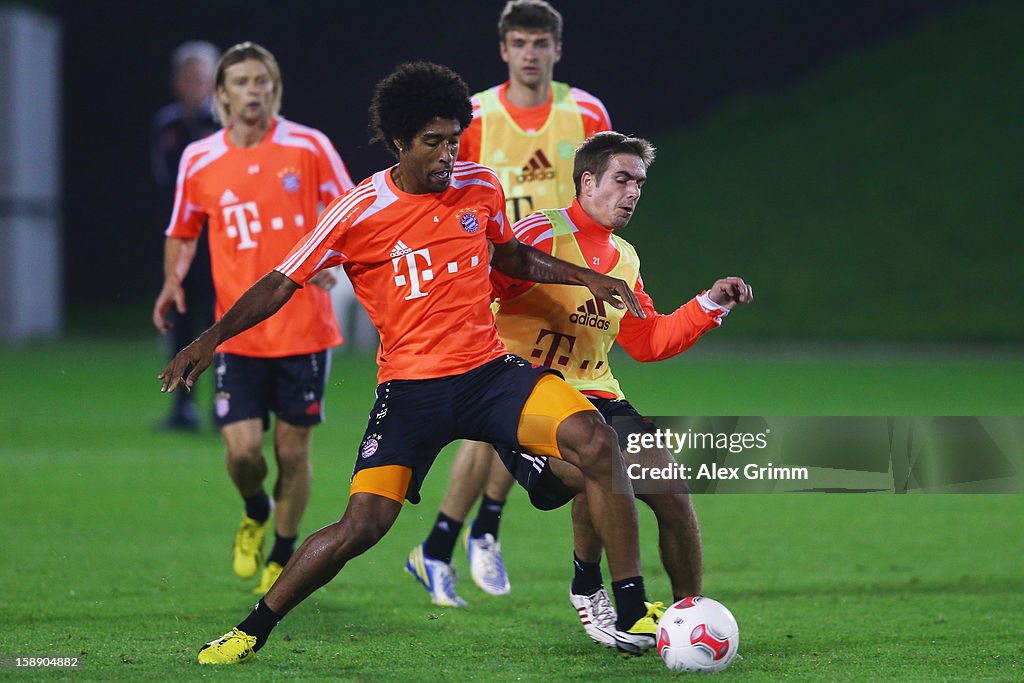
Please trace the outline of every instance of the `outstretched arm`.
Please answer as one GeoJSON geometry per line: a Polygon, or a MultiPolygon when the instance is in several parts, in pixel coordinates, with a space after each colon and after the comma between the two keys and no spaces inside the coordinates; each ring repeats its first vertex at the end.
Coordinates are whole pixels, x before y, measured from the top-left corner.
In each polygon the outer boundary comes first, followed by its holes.
{"type": "Polygon", "coordinates": [[[291,297],[298,288],[297,284],[284,275],[276,271],[271,271],[249,288],[225,314],[221,319],[175,356],[158,376],[162,383],[161,392],[173,392],[179,384],[183,384],[186,390],[190,390],[196,379],[212,362],[216,347],[224,341],[256,325],[276,313],[291,297]]]}
{"type": "Polygon", "coordinates": [[[516,279],[540,283],[578,285],[587,287],[598,298],[619,309],[625,308],[637,318],[645,318],[646,315],[632,290],[624,280],[609,277],[551,256],[513,239],[503,243],[492,243],[493,253],[491,263],[494,268],[516,279]]]}
{"type": "Polygon", "coordinates": [[[662,360],[682,352],[689,348],[706,332],[719,326],[722,320],[737,303],[748,303],[753,300],[752,288],[742,278],[730,277],[717,280],[709,290],[685,303],[672,313],[665,315],[658,313],[651,298],[644,290],[641,277],[637,282],[635,292],[648,315],[646,321],[627,316],[622,319],[617,341],[636,361],[647,362],[662,360]]]}

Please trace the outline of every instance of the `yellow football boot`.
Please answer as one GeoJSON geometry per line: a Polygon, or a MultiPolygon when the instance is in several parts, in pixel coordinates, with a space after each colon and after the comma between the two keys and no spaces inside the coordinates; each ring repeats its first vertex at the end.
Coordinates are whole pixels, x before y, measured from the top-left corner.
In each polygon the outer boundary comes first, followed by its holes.
{"type": "Polygon", "coordinates": [[[262,573],[260,582],[258,586],[254,588],[252,592],[257,595],[264,595],[269,591],[283,571],[283,566],[271,560],[264,568],[262,573]]]}
{"type": "Polygon", "coordinates": [[[269,520],[261,523],[244,515],[236,533],[233,549],[233,569],[238,576],[246,579],[254,576],[262,563],[263,553],[263,544],[269,520]]]}
{"type": "Polygon", "coordinates": [[[665,610],[665,605],[661,602],[645,603],[647,610],[646,614],[638,620],[626,631],[616,630],[614,635],[617,649],[621,652],[633,655],[640,655],[645,650],[655,647],[658,623],[665,610]]]}
{"type": "Polygon", "coordinates": [[[210,641],[199,651],[197,659],[200,664],[220,665],[225,664],[239,664],[248,661],[254,657],[255,653],[254,648],[258,639],[240,630],[236,627],[216,640],[210,641]]]}

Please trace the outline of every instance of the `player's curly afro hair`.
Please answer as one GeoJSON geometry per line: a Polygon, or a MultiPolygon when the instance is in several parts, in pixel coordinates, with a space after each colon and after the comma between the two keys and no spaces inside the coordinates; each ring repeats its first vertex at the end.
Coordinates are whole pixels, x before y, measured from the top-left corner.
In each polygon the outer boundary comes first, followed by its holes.
{"type": "Polygon", "coordinates": [[[373,135],[371,142],[380,141],[394,154],[398,152],[394,140],[410,145],[413,137],[426,125],[436,118],[458,120],[464,131],[472,119],[472,109],[468,88],[463,79],[450,68],[430,62],[420,61],[402,64],[377,84],[370,107],[370,128],[373,135]]]}

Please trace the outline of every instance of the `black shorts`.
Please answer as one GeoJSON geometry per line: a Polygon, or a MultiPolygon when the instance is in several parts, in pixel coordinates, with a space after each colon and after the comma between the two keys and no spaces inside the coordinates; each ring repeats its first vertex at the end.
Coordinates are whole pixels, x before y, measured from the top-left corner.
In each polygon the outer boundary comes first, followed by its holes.
{"type": "Polygon", "coordinates": [[[522,410],[540,376],[553,371],[543,367],[535,367],[518,356],[507,354],[463,374],[426,380],[392,380],[377,386],[375,403],[369,415],[368,426],[356,457],[354,474],[364,469],[389,465],[400,465],[412,469],[412,477],[405,497],[413,504],[420,502],[419,488],[442,447],[458,439],[469,439],[504,445],[510,448],[520,447],[517,438],[519,421],[522,410]]]}
{"type": "MultiPolygon", "coordinates": [[[[504,465],[522,487],[528,492],[531,503],[537,508],[543,510],[551,510],[561,507],[573,499],[576,493],[563,485],[550,471],[547,458],[529,455],[514,449],[493,444],[504,465]]],[[[628,434],[636,432],[652,432],[655,428],[652,422],[643,416],[625,399],[614,400],[588,397],[608,424],[616,430],[620,449],[626,449],[628,434]]]]}
{"type": "Polygon", "coordinates": [[[297,426],[313,426],[323,421],[322,405],[331,355],[326,351],[278,358],[261,358],[223,353],[216,354],[214,366],[216,381],[215,410],[216,423],[220,426],[247,419],[261,418],[265,430],[269,425],[269,415],[272,411],[280,419],[297,426]]]}

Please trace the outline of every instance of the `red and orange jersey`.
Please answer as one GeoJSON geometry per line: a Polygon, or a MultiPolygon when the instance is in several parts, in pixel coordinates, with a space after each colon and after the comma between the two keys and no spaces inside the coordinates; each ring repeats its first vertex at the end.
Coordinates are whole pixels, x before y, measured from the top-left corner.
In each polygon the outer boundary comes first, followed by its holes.
{"type": "MultiPolygon", "coordinates": [[[[612,130],[609,114],[600,99],[581,89],[573,87],[570,91],[579,108],[583,123],[584,139],[598,132],[612,130]]],[[[551,101],[538,107],[526,108],[517,107],[508,101],[507,94],[508,82],[498,87],[498,95],[502,104],[514,122],[527,133],[539,130],[546,124],[551,112],[551,101]]],[[[459,159],[487,164],[493,163],[493,160],[481,159],[482,140],[481,111],[479,94],[472,96],[473,112],[473,120],[461,137],[459,159]]]]}
{"type": "MultiPolygon", "coordinates": [[[[220,318],[244,291],[278,264],[299,238],[315,225],[319,209],[353,186],[343,162],[326,136],[317,130],[278,117],[262,141],[249,149],[233,146],[225,129],[187,146],[180,161],[173,213],[166,236],[192,240],[208,228],[212,271],[216,294],[216,318],[220,318]]],[[[342,343],[328,293],[314,286],[296,295],[279,314],[223,343],[218,351],[257,357],[279,357],[314,352],[342,343]]]]}
{"type": "MultiPolygon", "coordinates": [[[[706,310],[696,297],[668,315],[658,313],[651,298],[644,289],[642,278],[638,276],[634,291],[647,317],[643,319],[635,317],[627,312],[619,324],[619,332],[615,339],[634,359],[645,362],[661,360],[678,354],[692,346],[701,335],[721,324],[721,310],[706,310]]],[[[573,235],[588,266],[598,272],[605,274],[612,270],[618,262],[620,254],[613,232],[596,223],[576,201],[562,212],[575,229],[573,235]]],[[[553,232],[551,221],[542,213],[535,213],[515,224],[511,230],[519,241],[550,254],[552,250],[553,232]]],[[[497,271],[492,271],[491,277],[494,298],[513,299],[538,284],[517,280],[497,271]]],[[[539,316],[559,314],[550,312],[538,312],[539,316]]]]}
{"type": "Polygon", "coordinates": [[[450,186],[443,192],[417,195],[404,192],[395,185],[389,169],[377,173],[325,208],[315,230],[295,247],[276,269],[300,285],[322,269],[343,263],[357,296],[368,312],[381,337],[378,378],[381,383],[395,379],[426,379],[461,374],[507,353],[495,330],[490,304],[488,240],[501,244],[513,238],[504,215],[504,194],[493,170],[475,163],[456,162],[450,186]]]}

